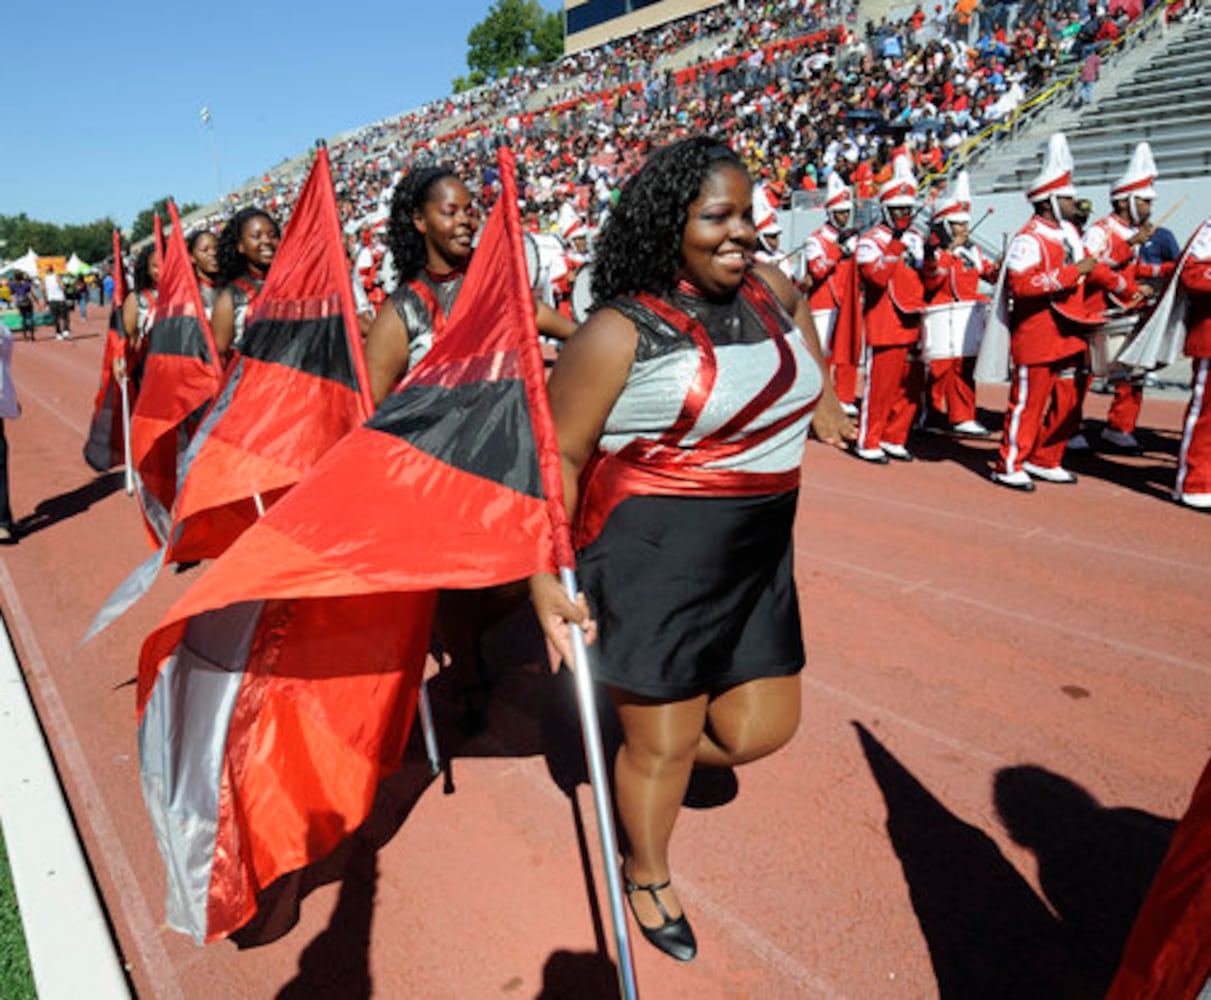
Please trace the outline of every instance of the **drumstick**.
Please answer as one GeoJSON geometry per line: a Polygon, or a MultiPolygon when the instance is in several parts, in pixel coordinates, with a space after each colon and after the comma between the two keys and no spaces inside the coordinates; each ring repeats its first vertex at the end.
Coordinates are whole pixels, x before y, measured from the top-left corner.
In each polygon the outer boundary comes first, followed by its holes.
{"type": "Polygon", "coordinates": [[[975,224],[969,227],[968,233],[969,237],[990,215],[994,214],[995,209],[993,206],[989,206],[985,212],[975,224]]]}
{"type": "Polygon", "coordinates": [[[1186,202],[1188,195],[1182,195],[1170,208],[1165,214],[1153,224],[1154,229],[1159,228],[1166,221],[1186,202]]]}

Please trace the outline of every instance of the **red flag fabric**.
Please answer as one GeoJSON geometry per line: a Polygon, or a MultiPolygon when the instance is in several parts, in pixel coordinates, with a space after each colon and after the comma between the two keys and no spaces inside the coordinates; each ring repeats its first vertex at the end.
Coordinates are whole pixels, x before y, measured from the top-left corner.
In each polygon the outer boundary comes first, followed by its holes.
{"type": "Polygon", "coordinates": [[[433,347],[370,421],[330,449],[300,483],[232,544],[171,610],[142,646],[137,693],[144,795],[169,873],[168,921],[201,941],[227,936],[254,915],[256,892],[282,874],[323,857],[368,815],[376,783],[398,764],[416,703],[437,589],[487,587],[572,563],[570,536],[562,498],[559,454],[545,394],[544,372],[525,269],[512,152],[500,151],[503,194],[493,209],[448,322],[433,347]]]}
{"type": "Polygon", "coordinates": [[[835,325],[832,335],[832,357],[836,363],[846,362],[855,366],[860,363],[862,352],[862,314],[859,282],[854,257],[850,255],[839,262],[834,273],[834,281],[840,297],[835,325]]]}
{"type": "Polygon", "coordinates": [[[174,202],[168,202],[172,228],[160,273],[155,322],[150,332],[142,382],[131,418],[131,451],[139,488],[140,501],[153,547],[158,549],[166,539],[177,488],[178,454],[217,391],[222,374],[217,353],[174,202]]]}
{"type": "MultiPolygon", "coordinates": [[[[163,234],[162,219],[158,212],[153,215],[153,236],[156,258],[159,263],[162,271],[165,261],[165,246],[163,234]]],[[[171,198],[169,202],[171,206],[171,198]]]]}
{"type": "Polygon", "coordinates": [[[102,364],[99,389],[94,402],[93,416],[83,451],[86,462],[97,472],[104,472],[124,462],[124,443],[120,388],[113,376],[114,361],[120,357],[125,357],[126,339],[122,321],[122,306],[125,296],[125,279],[121,253],[120,234],[113,230],[113,289],[110,318],[102,364]]]}
{"type": "Polygon", "coordinates": [[[1125,945],[1121,965],[1107,995],[1107,1000],[1192,1000],[1203,995],[1211,979],[1211,799],[1211,761],[1199,781],[1186,814],[1178,824],[1165,857],[1153,881],[1125,945]]]}
{"type": "Polygon", "coordinates": [[[166,560],[188,561],[216,557],[258,517],[258,506],[267,507],[297,482],[325,451],[374,413],[327,150],[321,148],[297,202],[236,357],[229,366],[222,389],[194,437],[185,460],[186,469],[177,500],[166,560]]]}

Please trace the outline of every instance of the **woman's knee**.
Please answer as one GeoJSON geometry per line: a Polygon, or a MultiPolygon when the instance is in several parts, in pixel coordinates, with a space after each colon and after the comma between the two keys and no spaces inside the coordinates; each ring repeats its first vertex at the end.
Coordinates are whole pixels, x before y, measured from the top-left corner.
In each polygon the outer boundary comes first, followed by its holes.
{"type": "Polygon", "coordinates": [[[775,678],[752,682],[725,694],[712,704],[709,716],[710,734],[732,764],[740,764],[759,759],[775,752],[787,744],[796,732],[800,721],[801,705],[799,682],[797,677],[775,678]]]}

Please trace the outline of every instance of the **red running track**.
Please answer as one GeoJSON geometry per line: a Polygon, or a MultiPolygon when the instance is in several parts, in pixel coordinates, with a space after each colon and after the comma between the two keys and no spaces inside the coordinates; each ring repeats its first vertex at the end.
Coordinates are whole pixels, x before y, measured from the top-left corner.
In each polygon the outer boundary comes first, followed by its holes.
{"type": "MultiPolygon", "coordinates": [[[[681,818],[674,842],[675,880],[701,940],[698,960],[678,966],[632,934],[642,995],[675,998],[1101,996],[1149,876],[1211,750],[1211,662],[1206,621],[1211,591],[1211,519],[1167,502],[1183,401],[1148,398],[1143,409],[1145,456],[1076,462],[1082,482],[1021,495],[991,486],[985,474],[993,444],[925,439],[917,463],[874,468],[813,443],[806,457],[796,560],[809,650],[803,727],[786,751],[738,772],[738,790],[710,789],[681,818]]],[[[200,948],[163,925],[163,870],[140,798],[132,690],[139,642],[191,577],[167,575],[138,607],[86,648],[78,642],[110,590],[147,554],[141,526],[118,473],[94,478],[80,455],[100,362],[104,319],[95,308],[81,339],[16,344],[14,370],[25,413],[8,427],[14,507],[30,534],[0,557],[0,595],[133,983],[143,997],[605,997],[614,995],[595,831],[568,684],[544,673],[533,636],[500,635],[490,731],[470,742],[458,738],[442,677],[433,684],[439,730],[453,762],[454,794],[430,780],[418,747],[382,789],[376,815],[330,862],[278,886],[264,922],[241,939],[200,948]]],[[[1005,392],[980,388],[995,420],[1005,392]]],[[[1105,398],[1091,397],[1089,415],[1104,416],[1105,398]]]]}

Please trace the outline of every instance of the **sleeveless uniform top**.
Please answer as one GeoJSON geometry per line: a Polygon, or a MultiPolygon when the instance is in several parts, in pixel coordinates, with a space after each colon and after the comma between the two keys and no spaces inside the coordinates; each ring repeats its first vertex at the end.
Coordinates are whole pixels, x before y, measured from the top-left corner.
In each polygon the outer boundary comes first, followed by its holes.
{"type": "Polygon", "coordinates": [[[220,293],[220,289],[213,283],[203,278],[199,278],[199,290],[205,314],[208,320],[211,318],[214,305],[220,293]]]}
{"type": "Polygon", "coordinates": [[[606,420],[596,454],[583,472],[576,528],[578,546],[592,541],[615,505],[631,494],[736,496],[781,493],[796,489],[810,414],[823,387],[819,368],[788,313],[761,279],[749,275],[731,302],[714,303],[683,286],[664,299],[645,294],[606,303],[633,321],[639,334],[635,357],[625,385],[606,420]]]}
{"type": "Polygon", "coordinates": [[[580,579],[599,627],[599,639],[589,653],[596,681],[654,698],[678,698],[718,692],[753,679],[793,674],[803,667],[804,653],[793,567],[792,534],[803,448],[813,406],[822,388],[822,375],[790,317],[763,280],[749,275],[731,302],[710,302],[685,286],[664,297],[642,294],[605,303],[632,320],[640,337],[626,384],[608,415],[597,452],[582,474],[575,529],[580,579]]]}
{"type": "Polygon", "coordinates": [[[136,336],[141,343],[146,342],[155,321],[156,293],[154,289],[147,289],[136,292],[137,311],[136,330],[136,336]]]}
{"type": "Polygon", "coordinates": [[[434,275],[423,268],[419,275],[411,281],[396,287],[389,299],[406,328],[409,342],[408,370],[412,369],[430,350],[435,336],[439,335],[451,311],[465,277],[465,270],[457,270],[445,275],[434,275]]]}
{"type": "Polygon", "coordinates": [[[155,289],[144,289],[134,293],[137,307],[135,335],[127,345],[127,363],[136,393],[141,385],[151,328],[155,325],[157,296],[155,289]]]}
{"type": "Polygon", "coordinates": [[[230,283],[227,287],[233,301],[233,322],[234,334],[231,349],[238,349],[245,333],[248,318],[264,284],[264,279],[259,280],[246,276],[241,276],[230,283]]]}

